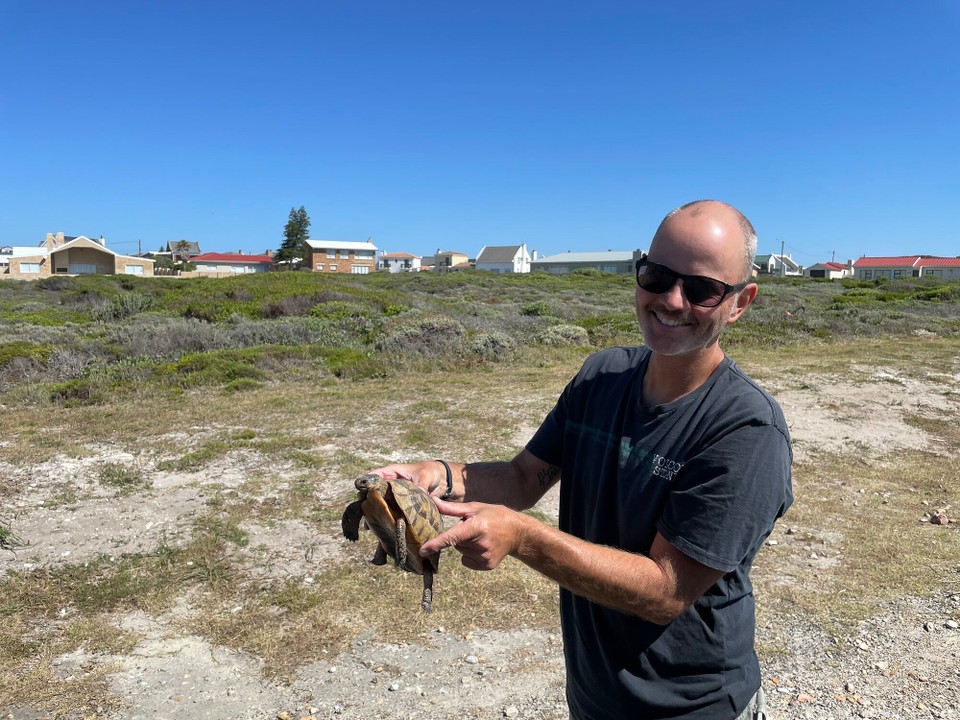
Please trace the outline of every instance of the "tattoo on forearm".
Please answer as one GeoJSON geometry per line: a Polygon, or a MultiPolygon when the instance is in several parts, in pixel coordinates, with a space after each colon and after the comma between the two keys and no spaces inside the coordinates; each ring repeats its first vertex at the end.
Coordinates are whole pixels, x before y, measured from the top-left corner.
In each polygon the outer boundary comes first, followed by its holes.
{"type": "Polygon", "coordinates": [[[560,468],[554,465],[550,465],[538,473],[538,478],[539,486],[543,489],[549,489],[559,478],[560,472],[560,468]]]}

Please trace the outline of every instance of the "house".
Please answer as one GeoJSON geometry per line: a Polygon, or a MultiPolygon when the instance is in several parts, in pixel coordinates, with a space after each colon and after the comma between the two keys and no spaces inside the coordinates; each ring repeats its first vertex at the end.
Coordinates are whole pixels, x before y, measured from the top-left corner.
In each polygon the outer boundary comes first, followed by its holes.
{"type": "Polygon", "coordinates": [[[6,246],[0,249],[0,277],[8,279],[38,279],[55,275],[69,275],[92,274],[110,275],[123,274],[142,276],[154,276],[154,260],[147,258],[121,255],[107,248],[105,239],[93,240],[85,236],[66,236],[62,231],[55,234],[47,233],[45,240],[35,247],[24,247],[6,246]]]}
{"type": "Polygon", "coordinates": [[[463,269],[470,267],[469,261],[469,257],[465,254],[455,251],[446,251],[442,252],[438,249],[435,254],[433,260],[434,271],[441,273],[447,273],[463,269]]]}
{"type": "Polygon", "coordinates": [[[853,262],[854,277],[859,280],[896,279],[903,277],[935,277],[947,280],[960,279],[960,257],[949,258],[941,257],[907,256],[881,257],[868,257],[864,256],[853,262]]]}
{"type": "Polygon", "coordinates": [[[378,249],[369,238],[366,242],[326,240],[313,240],[307,239],[307,243],[310,259],[310,267],[313,272],[334,273],[367,274],[376,270],[376,254],[378,249]]]}
{"type": "Polygon", "coordinates": [[[526,248],[526,243],[514,246],[503,246],[483,247],[477,257],[475,265],[476,269],[499,273],[529,273],[531,269],[531,257],[526,248]]]}
{"type": "Polygon", "coordinates": [[[407,253],[401,252],[399,253],[381,254],[378,266],[379,270],[386,270],[391,273],[404,272],[419,272],[421,268],[421,257],[407,253]]]}
{"type": "Polygon", "coordinates": [[[818,263],[808,267],[803,270],[803,275],[810,278],[829,279],[840,279],[853,276],[852,261],[845,264],[831,261],[831,262],[818,263]]]}
{"type": "Polygon", "coordinates": [[[599,252],[567,252],[534,259],[531,263],[531,269],[544,271],[553,274],[563,274],[580,269],[589,269],[616,274],[633,274],[636,260],[642,254],[640,250],[628,251],[616,251],[608,250],[599,252]]]}
{"type": "Polygon", "coordinates": [[[266,272],[274,268],[274,261],[272,253],[261,254],[227,253],[211,253],[199,254],[190,260],[195,266],[194,274],[206,276],[221,277],[243,274],[266,272]]]}
{"type": "Polygon", "coordinates": [[[792,276],[800,276],[802,273],[802,267],[794,261],[789,255],[772,254],[756,255],[754,263],[759,269],[759,275],[792,276]]]}

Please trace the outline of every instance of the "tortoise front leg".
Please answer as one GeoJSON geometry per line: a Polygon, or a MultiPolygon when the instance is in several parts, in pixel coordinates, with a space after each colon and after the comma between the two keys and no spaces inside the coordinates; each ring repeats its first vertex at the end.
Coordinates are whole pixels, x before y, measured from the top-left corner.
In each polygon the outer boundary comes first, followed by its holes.
{"type": "Polygon", "coordinates": [[[403,518],[398,518],[396,524],[396,552],[395,563],[397,567],[403,567],[406,565],[407,557],[406,534],[405,536],[406,523],[403,518]]]}
{"type": "Polygon", "coordinates": [[[432,598],[433,572],[428,563],[424,563],[423,582],[424,587],[422,604],[422,608],[425,613],[431,612],[432,606],[432,598]]]}

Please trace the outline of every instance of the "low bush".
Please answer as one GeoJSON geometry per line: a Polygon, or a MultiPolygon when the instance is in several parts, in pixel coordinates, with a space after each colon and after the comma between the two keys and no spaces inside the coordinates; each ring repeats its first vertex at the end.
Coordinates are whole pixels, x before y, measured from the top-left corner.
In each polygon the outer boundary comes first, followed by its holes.
{"type": "Polygon", "coordinates": [[[503,332],[496,331],[476,333],[470,340],[470,350],[481,359],[486,361],[499,362],[510,358],[514,355],[517,348],[517,342],[511,336],[503,332]]]}
{"type": "Polygon", "coordinates": [[[394,354],[408,355],[416,357],[435,357],[458,352],[462,349],[467,330],[457,321],[444,315],[424,315],[422,316],[401,316],[394,319],[396,321],[384,327],[383,336],[376,342],[376,349],[389,355],[394,354]]]}
{"type": "Polygon", "coordinates": [[[536,340],[539,344],[551,346],[586,346],[590,344],[589,334],[585,328],[577,325],[570,325],[562,324],[547,328],[536,336],[536,340]]]}

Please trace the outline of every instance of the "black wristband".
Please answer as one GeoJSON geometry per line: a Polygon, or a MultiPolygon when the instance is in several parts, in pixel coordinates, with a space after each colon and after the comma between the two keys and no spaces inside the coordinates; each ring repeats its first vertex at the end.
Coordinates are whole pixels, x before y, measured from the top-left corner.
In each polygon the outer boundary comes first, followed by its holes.
{"type": "Polygon", "coordinates": [[[453,493],[453,481],[451,468],[447,462],[440,459],[435,460],[443,465],[446,475],[446,492],[440,496],[440,499],[445,501],[450,499],[453,493]]]}

